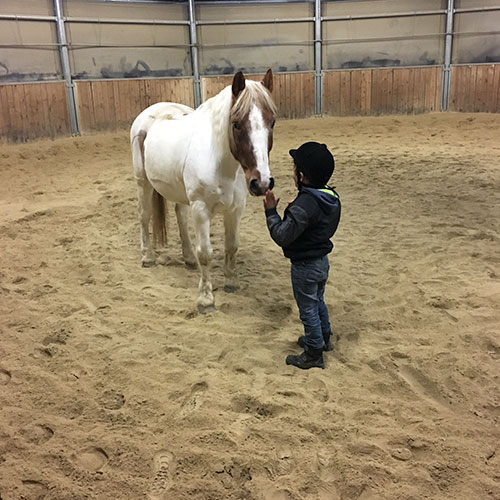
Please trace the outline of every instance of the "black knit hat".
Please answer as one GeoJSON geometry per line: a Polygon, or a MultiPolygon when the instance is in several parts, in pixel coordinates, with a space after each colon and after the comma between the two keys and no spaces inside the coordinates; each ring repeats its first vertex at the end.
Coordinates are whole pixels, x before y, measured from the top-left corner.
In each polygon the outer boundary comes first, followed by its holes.
{"type": "Polygon", "coordinates": [[[334,157],[328,149],[326,145],[315,142],[306,142],[297,149],[292,149],[288,152],[292,157],[298,170],[303,173],[312,186],[320,188],[325,186],[334,171],[334,157]]]}

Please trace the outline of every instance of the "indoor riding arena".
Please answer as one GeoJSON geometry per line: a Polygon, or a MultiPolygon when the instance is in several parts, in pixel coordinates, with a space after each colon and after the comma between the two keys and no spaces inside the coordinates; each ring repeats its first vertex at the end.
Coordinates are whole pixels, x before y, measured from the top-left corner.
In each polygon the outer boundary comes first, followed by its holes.
{"type": "Polygon", "coordinates": [[[0,0],[0,500],[500,500],[500,30],[500,0],[301,0],[167,1],[157,0],[0,0]],[[269,162],[280,215],[297,193],[289,151],[310,140],[326,144],[336,159],[331,184],[341,196],[342,216],[333,243],[325,300],[332,321],[333,351],[324,353],[325,369],[300,370],[284,363],[287,355],[300,353],[296,338],[304,333],[292,290],[289,261],[267,231],[262,196],[247,196],[235,266],[241,286],[234,294],[224,291],[224,223],[215,215],[211,227],[214,310],[202,315],[196,307],[200,270],[184,265],[174,205],[167,200],[167,246],[157,248],[156,266],[141,267],[140,225],[129,135],[132,122],[139,113],[156,102],[175,102],[196,108],[230,84],[239,70],[249,79],[262,81],[269,67],[273,73],[273,98],[278,110],[269,162]]]}

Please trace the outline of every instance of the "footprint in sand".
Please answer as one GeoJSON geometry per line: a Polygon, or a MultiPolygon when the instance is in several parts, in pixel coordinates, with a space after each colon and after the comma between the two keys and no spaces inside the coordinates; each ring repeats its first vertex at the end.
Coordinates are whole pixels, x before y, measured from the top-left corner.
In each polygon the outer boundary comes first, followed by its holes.
{"type": "Polygon", "coordinates": [[[192,386],[190,393],[183,403],[180,412],[180,416],[185,416],[191,413],[197,409],[201,403],[202,395],[208,388],[208,384],[203,381],[197,383],[192,386]]]}
{"type": "Polygon", "coordinates": [[[82,451],[81,451],[77,457],[77,463],[83,468],[89,471],[94,472],[101,470],[108,462],[109,458],[105,451],[101,448],[97,447],[89,447],[82,451]]]}
{"type": "Polygon", "coordinates": [[[43,444],[48,441],[54,436],[54,432],[49,426],[45,425],[35,424],[37,425],[29,426],[21,430],[21,433],[25,440],[29,442],[34,444],[39,445],[43,444]]]}
{"type": "Polygon", "coordinates": [[[333,467],[331,464],[330,455],[326,449],[321,448],[317,451],[316,458],[316,465],[319,475],[320,480],[324,482],[333,482],[336,478],[333,467]]]}
{"type": "Polygon", "coordinates": [[[329,393],[327,388],[325,382],[318,378],[309,378],[306,384],[306,388],[313,393],[316,399],[322,402],[328,401],[329,397],[329,393]]]}
{"type": "Polygon", "coordinates": [[[404,381],[415,394],[435,407],[437,406],[449,408],[449,402],[442,393],[437,383],[428,378],[426,375],[416,368],[408,364],[400,363],[398,371],[396,373],[399,378],[404,381]]]}
{"type": "Polygon", "coordinates": [[[28,479],[21,481],[27,493],[26,496],[20,497],[32,500],[42,500],[46,495],[48,491],[48,487],[43,483],[39,481],[28,479]]]}
{"type": "Polygon", "coordinates": [[[2,368],[0,368],[0,385],[5,385],[9,383],[11,379],[11,373],[8,371],[2,368]]]}
{"type": "Polygon", "coordinates": [[[153,477],[151,489],[147,496],[148,500],[161,500],[165,498],[165,494],[169,488],[171,483],[174,466],[174,458],[173,454],[165,450],[161,450],[153,457],[153,477]]]}
{"type": "Polygon", "coordinates": [[[99,399],[99,403],[106,409],[111,410],[117,410],[123,407],[125,403],[125,396],[117,391],[109,390],[110,391],[105,391],[99,399]]]}

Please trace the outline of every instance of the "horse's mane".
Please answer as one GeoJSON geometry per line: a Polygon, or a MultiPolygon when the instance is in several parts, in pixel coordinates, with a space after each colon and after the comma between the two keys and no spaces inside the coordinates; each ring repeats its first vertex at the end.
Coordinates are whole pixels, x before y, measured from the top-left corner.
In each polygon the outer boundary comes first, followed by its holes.
{"type": "Polygon", "coordinates": [[[275,115],[277,114],[277,108],[272,99],[271,95],[261,82],[257,82],[250,80],[246,80],[245,89],[241,92],[231,110],[231,118],[237,121],[241,119],[249,113],[253,105],[256,105],[262,109],[266,109],[275,115]]]}

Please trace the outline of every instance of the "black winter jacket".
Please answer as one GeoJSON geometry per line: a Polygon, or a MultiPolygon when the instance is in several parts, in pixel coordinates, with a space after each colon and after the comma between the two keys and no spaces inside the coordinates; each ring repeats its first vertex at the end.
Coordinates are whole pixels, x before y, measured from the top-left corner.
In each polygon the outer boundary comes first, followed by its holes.
{"type": "Polygon", "coordinates": [[[283,248],[284,255],[293,262],[321,257],[331,252],[333,244],[330,240],[337,228],[340,219],[341,207],[339,195],[330,187],[319,189],[304,186],[300,188],[297,198],[285,209],[283,220],[278,214],[276,208],[266,210],[267,225],[273,240],[283,248]]]}

